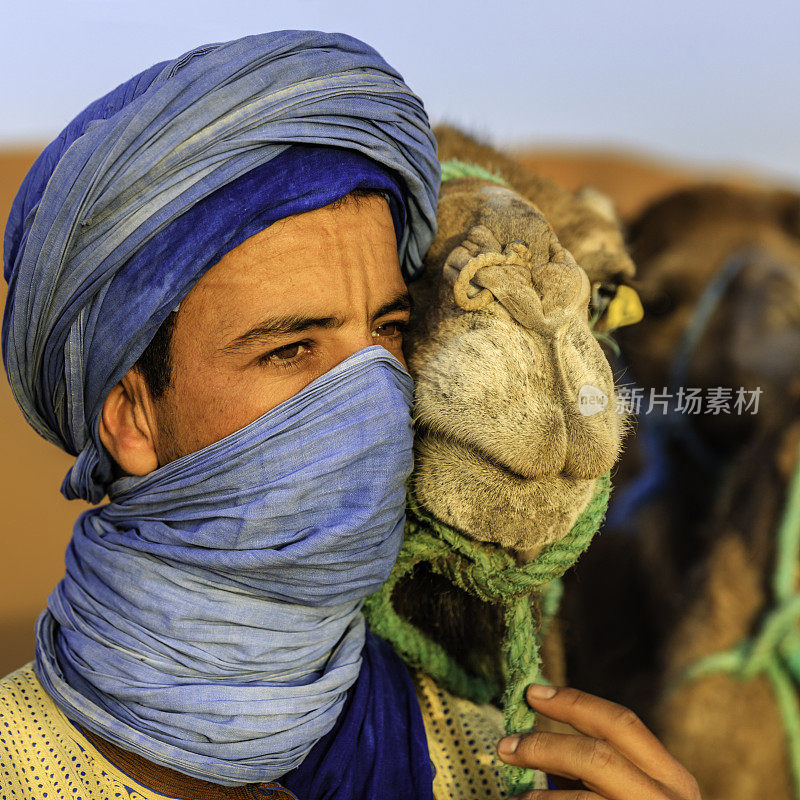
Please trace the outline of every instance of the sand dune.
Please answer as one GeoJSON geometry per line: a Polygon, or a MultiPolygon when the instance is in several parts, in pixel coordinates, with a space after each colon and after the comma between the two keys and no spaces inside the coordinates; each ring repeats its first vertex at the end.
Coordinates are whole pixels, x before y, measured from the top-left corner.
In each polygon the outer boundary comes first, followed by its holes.
{"type": "Polygon", "coordinates": [[[670,163],[647,155],[627,153],[621,150],[552,148],[530,148],[515,151],[515,156],[528,167],[552,179],[564,187],[574,190],[589,185],[607,194],[614,202],[618,212],[624,220],[630,220],[649,203],[666,194],[701,181],[721,181],[729,185],[744,186],[765,185],[766,181],[757,176],[743,172],[721,171],[670,163]]]}

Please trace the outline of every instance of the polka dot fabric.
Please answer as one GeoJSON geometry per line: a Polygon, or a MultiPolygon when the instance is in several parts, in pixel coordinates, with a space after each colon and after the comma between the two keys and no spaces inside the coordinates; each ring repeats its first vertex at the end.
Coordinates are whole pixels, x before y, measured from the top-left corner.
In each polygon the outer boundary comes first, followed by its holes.
{"type": "Polygon", "coordinates": [[[101,756],[93,746],[67,719],[41,687],[31,663],[4,678],[0,684],[0,796],[4,800],[164,800],[164,795],[157,794],[134,782],[101,756]]]}
{"type": "MultiPolygon", "coordinates": [[[[4,678],[0,685],[0,800],[164,800],[165,796],[138,784],[108,761],[67,719],[42,688],[31,663],[4,678]]],[[[496,757],[495,744],[503,734],[502,713],[494,706],[477,704],[450,694],[440,688],[426,675],[417,672],[414,677],[435,774],[434,800],[498,800],[505,796],[501,761],[496,757]]],[[[543,782],[536,788],[547,788],[542,775],[543,782]]]]}
{"type": "MultiPolygon", "coordinates": [[[[490,705],[479,705],[469,700],[452,695],[437,686],[430,677],[422,673],[415,673],[414,679],[428,741],[430,756],[435,769],[434,788],[434,800],[498,800],[507,796],[502,772],[503,764],[496,755],[496,743],[504,735],[503,716],[500,710],[490,705]]],[[[547,789],[546,775],[537,772],[536,789],[547,789]]]]}

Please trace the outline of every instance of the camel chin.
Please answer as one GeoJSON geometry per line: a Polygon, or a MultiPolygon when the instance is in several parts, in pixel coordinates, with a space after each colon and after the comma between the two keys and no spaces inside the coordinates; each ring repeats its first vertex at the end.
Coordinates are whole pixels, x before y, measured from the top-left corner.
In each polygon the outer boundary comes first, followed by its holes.
{"type": "Polygon", "coordinates": [[[570,477],[562,474],[525,477],[471,448],[448,437],[430,431],[418,432],[415,448],[414,493],[421,505],[443,522],[465,532],[478,541],[494,542],[511,551],[522,561],[531,559],[544,547],[563,538],[569,531],[592,498],[596,479],[570,477]]]}

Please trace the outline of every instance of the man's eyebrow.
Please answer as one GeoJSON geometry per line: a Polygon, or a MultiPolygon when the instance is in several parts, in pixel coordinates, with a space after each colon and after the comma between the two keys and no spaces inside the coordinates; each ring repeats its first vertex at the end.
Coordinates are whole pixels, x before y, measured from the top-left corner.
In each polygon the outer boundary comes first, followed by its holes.
{"type": "MultiPolygon", "coordinates": [[[[222,352],[231,353],[269,338],[279,336],[303,332],[312,328],[334,329],[341,326],[344,322],[341,318],[328,316],[324,317],[305,316],[293,314],[284,316],[274,317],[263,319],[259,324],[237,337],[221,348],[222,352]]],[[[414,301],[406,289],[398,292],[380,306],[372,316],[371,322],[390,313],[399,311],[412,313],[414,308],[414,301]]]]}

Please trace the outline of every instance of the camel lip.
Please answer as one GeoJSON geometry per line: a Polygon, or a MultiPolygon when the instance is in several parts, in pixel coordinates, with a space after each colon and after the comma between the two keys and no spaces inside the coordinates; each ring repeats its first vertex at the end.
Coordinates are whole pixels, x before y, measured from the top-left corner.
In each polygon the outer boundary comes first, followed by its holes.
{"type": "Polygon", "coordinates": [[[418,422],[415,427],[417,435],[423,438],[432,438],[460,448],[473,454],[491,467],[517,480],[531,483],[545,479],[553,479],[564,476],[560,473],[529,475],[525,475],[504,464],[481,448],[469,443],[455,439],[451,434],[439,430],[427,423],[418,422]]]}

